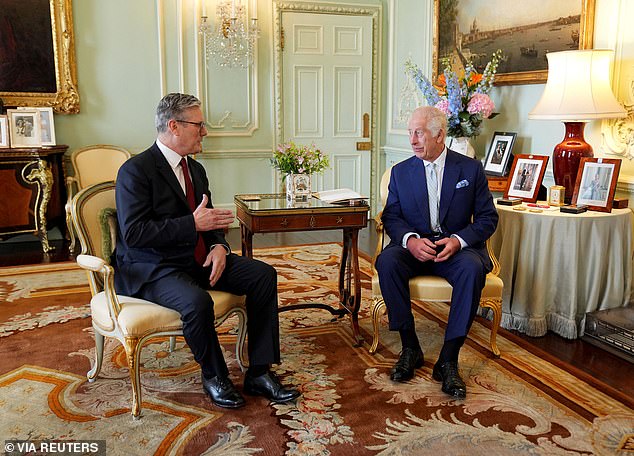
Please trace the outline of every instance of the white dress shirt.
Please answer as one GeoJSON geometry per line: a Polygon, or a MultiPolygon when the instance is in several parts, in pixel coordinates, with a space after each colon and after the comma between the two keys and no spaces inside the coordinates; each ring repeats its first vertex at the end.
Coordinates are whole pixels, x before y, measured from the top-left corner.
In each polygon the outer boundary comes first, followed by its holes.
{"type": "MultiPolygon", "coordinates": [[[[445,147],[439,156],[433,162],[437,167],[438,195],[438,199],[441,200],[441,192],[445,166],[447,154],[447,148],[445,147]]],[[[407,248],[407,241],[411,236],[415,236],[416,238],[420,238],[420,234],[413,232],[408,232],[403,236],[402,243],[402,248],[407,248]]],[[[462,248],[466,247],[467,243],[460,237],[454,234],[450,236],[458,239],[460,243],[462,248]]],[[[426,160],[422,160],[426,170],[428,165],[432,163],[432,162],[426,160]]]]}
{"type": "Polygon", "coordinates": [[[183,157],[179,154],[174,151],[164,144],[157,138],[156,141],[157,146],[160,150],[168,162],[178,181],[182,189],[184,194],[186,195],[186,186],[184,174],[182,168],[180,164],[183,157]]]}

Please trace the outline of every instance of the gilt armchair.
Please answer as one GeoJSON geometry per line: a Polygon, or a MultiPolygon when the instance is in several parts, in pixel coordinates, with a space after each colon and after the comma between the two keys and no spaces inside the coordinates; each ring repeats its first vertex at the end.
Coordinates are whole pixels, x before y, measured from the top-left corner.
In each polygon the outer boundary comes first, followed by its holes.
{"type": "Polygon", "coordinates": [[[78,191],[91,185],[116,179],[118,170],[123,163],[131,156],[130,152],[123,148],[115,146],[99,144],[85,147],[75,150],[71,154],[70,159],[75,176],[66,177],[66,184],[68,199],[65,206],[67,227],[70,243],[70,251],[75,252],[76,227],[72,224],[71,211],[72,198],[78,191]]]}
{"type": "MultiPolygon", "coordinates": [[[[140,417],[141,410],[140,355],[143,345],[150,339],[156,337],[171,337],[170,346],[173,350],[173,337],[182,336],[182,323],[178,312],[145,300],[116,294],[114,286],[114,269],[109,263],[110,256],[116,245],[117,223],[115,201],[115,183],[112,181],[93,185],[81,190],[72,200],[71,212],[73,221],[76,225],[82,253],[77,257],[77,264],[87,271],[92,297],[90,304],[92,324],[94,331],[96,348],[95,363],[87,374],[89,382],[95,381],[102,366],[105,336],[115,338],[124,346],[129,367],[132,390],[132,415],[135,419],[140,417]]],[[[214,304],[215,322],[209,322],[217,327],[233,314],[238,316],[238,327],[236,343],[236,358],[243,371],[246,363],[243,357],[246,334],[246,318],[245,297],[219,291],[210,291],[214,304]]]]}
{"type": "MultiPolygon", "coordinates": [[[[499,263],[487,240],[487,249],[493,265],[492,271],[487,275],[485,286],[482,292],[480,303],[481,307],[491,309],[493,314],[490,337],[490,344],[493,354],[497,357],[501,354],[496,344],[497,333],[500,325],[502,312],[502,298],[503,282],[498,276],[500,269],[499,263]]],[[[371,312],[373,327],[373,340],[368,352],[372,354],[376,352],[380,336],[380,324],[381,318],[386,312],[386,306],[380,288],[378,274],[375,268],[376,259],[383,249],[387,235],[385,234],[380,212],[375,218],[377,235],[377,245],[372,264],[372,308],[371,312]]],[[[411,300],[446,302],[451,302],[452,287],[446,280],[437,276],[423,275],[412,278],[409,282],[411,300]]],[[[380,186],[380,195],[383,207],[386,203],[391,172],[391,167],[383,174],[380,186]]]]}

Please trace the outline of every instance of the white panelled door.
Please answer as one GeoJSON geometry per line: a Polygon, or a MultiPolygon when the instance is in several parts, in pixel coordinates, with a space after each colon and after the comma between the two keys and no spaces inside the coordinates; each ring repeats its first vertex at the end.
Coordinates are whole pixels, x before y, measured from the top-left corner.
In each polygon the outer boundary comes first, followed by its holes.
{"type": "Polygon", "coordinates": [[[281,17],[284,36],[282,89],[283,95],[283,122],[284,140],[292,140],[302,144],[314,143],[329,156],[331,167],[322,175],[313,177],[313,191],[346,187],[370,197],[371,137],[370,133],[372,106],[372,18],[365,16],[284,12],[281,17]],[[363,143],[368,150],[358,150],[357,143],[363,143]]]}

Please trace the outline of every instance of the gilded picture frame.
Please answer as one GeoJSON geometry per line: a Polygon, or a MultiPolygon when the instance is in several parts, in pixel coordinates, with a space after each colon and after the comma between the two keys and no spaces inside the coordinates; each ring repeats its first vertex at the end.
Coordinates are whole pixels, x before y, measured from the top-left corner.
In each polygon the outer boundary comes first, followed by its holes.
{"type": "Polygon", "coordinates": [[[449,57],[453,70],[459,70],[465,60],[471,60],[480,73],[495,51],[500,48],[504,55],[495,78],[495,85],[533,84],[546,82],[548,73],[546,53],[574,49],[591,49],[593,44],[595,0],[526,0],[511,7],[499,0],[434,0],[433,47],[433,81],[443,69],[442,59],[449,57]],[[486,28],[488,17],[496,17],[499,25],[500,11],[504,11],[504,24],[494,29],[479,30],[480,21],[486,28]],[[525,23],[530,14],[534,14],[534,23],[525,23]],[[481,11],[479,23],[478,16],[469,11],[481,11]],[[463,30],[467,23],[469,29],[463,30]]]}
{"type": "MultiPolygon", "coordinates": [[[[11,55],[5,56],[4,63],[12,70],[22,68],[25,72],[36,67],[33,61],[29,67],[28,57],[42,51],[42,42],[53,40],[46,53],[45,60],[52,60],[54,64],[53,74],[46,73],[47,84],[42,84],[42,87],[51,87],[51,90],[30,90],[16,89],[10,80],[0,80],[0,97],[6,106],[52,107],[56,113],[78,113],[80,108],[77,81],[72,9],[72,0],[37,0],[49,5],[50,17],[46,8],[35,8],[32,2],[15,1],[4,7],[0,18],[5,25],[2,32],[9,35],[14,46],[13,53],[14,62],[9,61],[11,55]],[[29,21],[39,24],[49,19],[51,36],[42,37],[29,35],[39,28],[28,26],[29,21]],[[31,52],[27,46],[39,46],[36,52],[31,52]],[[48,84],[48,79],[54,78],[54,85],[48,84]]],[[[39,86],[37,79],[40,75],[33,72],[29,75],[34,82],[33,86],[39,86]]],[[[15,80],[24,80],[24,78],[15,78],[15,80]]]]}

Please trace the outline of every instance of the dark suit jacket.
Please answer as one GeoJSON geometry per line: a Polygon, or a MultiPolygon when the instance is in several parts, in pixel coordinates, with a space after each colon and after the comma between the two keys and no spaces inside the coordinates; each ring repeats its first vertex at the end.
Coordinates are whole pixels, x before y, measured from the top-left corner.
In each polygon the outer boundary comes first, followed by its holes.
{"type": "MultiPolygon", "coordinates": [[[[455,234],[461,237],[469,246],[480,253],[486,265],[490,265],[485,243],[495,230],[498,222],[498,215],[494,205],[482,164],[478,161],[447,149],[447,154],[443,177],[439,213],[440,225],[444,234],[448,235],[455,234]]],[[[414,156],[395,165],[392,169],[388,197],[382,218],[385,229],[392,242],[400,245],[405,234],[411,231],[425,237],[430,235],[431,229],[425,168],[422,160],[414,156]]]]}
{"type": "MultiPolygon", "coordinates": [[[[155,143],[149,149],[125,162],[118,172],[116,187],[116,200],[119,229],[116,250],[116,269],[121,272],[115,275],[115,285],[118,293],[133,296],[146,283],[156,280],[173,271],[190,269],[195,266],[194,250],[197,240],[194,218],[183,191],[172,169],[155,143]]],[[[203,165],[188,157],[188,163],[195,194],[195,201],[199,204],[204,193],[209,199],[208,207],[212,207],[208,181],[203,165]]],[[[207,249],[214,244],[222,244],[230,250],[222,229],[202,233],[207,249]]]]}

